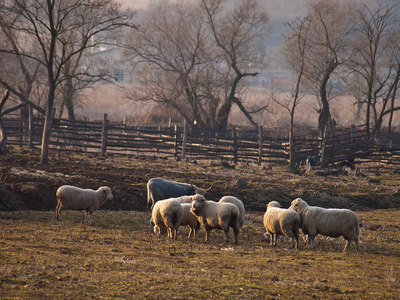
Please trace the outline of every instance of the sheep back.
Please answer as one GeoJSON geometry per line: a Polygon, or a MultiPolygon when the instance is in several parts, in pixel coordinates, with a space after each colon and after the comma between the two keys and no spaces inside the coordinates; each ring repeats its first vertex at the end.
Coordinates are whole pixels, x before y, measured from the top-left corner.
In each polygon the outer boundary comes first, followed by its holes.
{"type": "Polygon", "coordinates": [[[343,236],[348,242],[345,248],[346,251],[350,242],[354,241],[358,250],[358,243],[360,231],[359,226],[359,220],[357,214],[352,211],[347,209],[325,208],[314,206],[310,206],[303,200],[299,198],[293,200],[290,208],[298,212],[301,218],[301,224],[300,226],[304,234],[308,234],[312,242],[317,234],[333,237],[338,237],[343,236]]]}
{"type": "Polygon", "coordinates": [[[73,186],[68,185],[64,185],[59,188],[56,193],[57,200],[62,204],[64,209],[81,210],[85,210],[95,206],[95,210],[96,209],[107,200],[112,200],[113,196],[109,187],[101,187],[97,190],[87,189],[83,189],[73,186]]]}
{"type": "Polygon", "coordinates": [[[206,241],[209,241],[209,237],[211,229],[221,229],[225,231],[225,242],[228,243],[229,239],[229,227],[232,227],[235,235],[235,242],[238,243],[237,238],[239,231],[239,217],[240,213],[238,207],[232,203],[224,202],[220,203],[220,202],[209,201],[205,200],[204,196],[200,195],[196,195],[191,198],[192,200],[192,206],[191,211],[198,219],[200,223],[206,231],[206,241]]]}
{"type": "Polygon", "coordinates": [[[224,196],[218,201],[220,202],[224,202],[231,203],[237,206],[239,210],[239,226],[240,228],[243,227],[244,223],[245,209],[243,202],[239,199],[233,196],[224,196]]]}
{"type": "Polygon", "coordinates": [[[193,236],[195,238],[197,235],[198,231],[200,228],[200,223],[196,216],[190,212],[191,208],[191,203],[181,203],[183,211],[183,215],[182,219],[181,226],[187,226],[191,229],[190,230],[188,237],[189,238],[193,236]]]}
{"type": "Polygon", "coordinates": [[[292,244],[294,244],[295,248],[298,248],[299,233],[300,219],[300,215],[296,211],[287,209],[281,208],[279,202],[273,201],[268,204],[266,212],[263,219],[264,226],[267,232],[272,235],[271,242],[272,245],[276,245],[277,236],[281,235],[285,235],[292,239],[292,244]]]}
{"type": "Polygon", "coordinates": [[[175,199],[168,199],[164,200],[161,200],[155,203],[152,212],[152,217],[154,224],[154,230],[156,233],[158,230],[161,235],[168,231],[168,237],[176,239],[179,228],[182,221],[183,213],[182,205],[175,199]]]}

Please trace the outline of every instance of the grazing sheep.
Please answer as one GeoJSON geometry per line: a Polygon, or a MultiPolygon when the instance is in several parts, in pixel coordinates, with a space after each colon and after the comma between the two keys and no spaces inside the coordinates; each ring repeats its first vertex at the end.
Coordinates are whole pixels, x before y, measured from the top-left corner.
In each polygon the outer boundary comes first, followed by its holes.
{"type": "Polygon", "coordinates": [[[264,225],[266,230],[271,236],[271,245],[276,246],[277,242],[277,237],[280,235],[285,235],[292,239],[292,245],[298,250],[299,237],[300,215],[296,211],[287,209],[283,209],[277,201],[273,201],[268,203],[266,212],[263,219],[264,225]]]}
{"type": "Polygon", "coordinates": [[[208,201],[202,195],[198,195],[191,196],[192,204],[191,212],[196,216],[200,223],[204,228],[206,232],[206,241],[209,241],[211,229],[220,229],[224,230],[225,234],[225,242],[228,243],[229,241],[229,227],[232,227],[235,237],[235,243],[238,243],[239,223],[239,218],[240,212],[236,205],[232,204],[232,203],[208,201]]]}
{"type": "Polygon", "coordinates": [[[191,203],[181,203],[183,210],[183,216],[181,224],[181,226],[188,226],[190,230],[189,233],[188,238],[192,237],[196,238],[198,234],[198,230],[200,229],[200,223],[195,215],[190,212],[192,206],[191,203]]]}
{"type": "Polygon", "coordinates": [[[234,204],[238,207],[240,213],[239,218],[239,228],[242,228],[244,224],[245,207],[244,206],[243,202],[239,199],[233,196],[224,196],[218,201],[221,202],[226,202],[234,204]]]}
{"type": "MultiPolygon", "coordinates": [[[[190,196],[183,196],[175,198],[167,198],[170,199],[175,199],[182,204],[187,203],[185,204],[190,204],[191,207],[191,202],[190,197],[194,196],[192,195],[190,196]]],[[[154,226],[155,225],[152,217],[150,217],[150,223],[153,228],[154,226]]],[[[189,213],[192,215],[194,214],[189,213]]]]}
{"type": "Polygon", "coordinates": [[[87,189],[83,189],[73,186],[67,185],[63,185],[57,190],[56,195],[58,203],[56,209],[56,219],[61,221],[61,211],[66,209],[77,210],[85,210],[85,221],[91,223],[91,216],[94,211],[98,209],[100,205],[104,203],[105,201],[113,199],[113,196],[110,188],[106,186],[101,187],[97,190],[87,189]]]}
{"type": "Polygon", "coordinates": [[[156,202],[160,200],[188,195],[193,195],[197,193],[204,194],[205,190],[199,188],[193,185],[185,183],[181,183],[167,180],[160,178],[153,178],[148,181],[147,186],[147,210],[151,210],[156,202]]]}
{"type": "Polygon", "coordinates": [[[310,206],[303,200],[299,198],[293,200],[289,209],[295,210],[300,214],[301,222],[300,226],[304,234],[308,235],[307,242],[313,249],[315,246],[315,238],[319,233],[326,236],[333,237],[338,237],[343,236],[347,242],[344,251],[348,251],[351,241],[355,242],[356,251],[359,251],[359,237],[360,233],[358,217],[353,211],[346,209],[327,209],[315,206],[310,206]]]}
{"type": "Polygon", "coordinates": [[[172,198],[172,199],[161,200],[156,203],[153,208],[152,213],[152,217],[154,224],[154,232],[159,236],[164,234],[168,231],[168,238],[177,239],[177,236],[180,224],[181,224],[183,215],[183,210],[182,206],[176,199],[172,198]]]}

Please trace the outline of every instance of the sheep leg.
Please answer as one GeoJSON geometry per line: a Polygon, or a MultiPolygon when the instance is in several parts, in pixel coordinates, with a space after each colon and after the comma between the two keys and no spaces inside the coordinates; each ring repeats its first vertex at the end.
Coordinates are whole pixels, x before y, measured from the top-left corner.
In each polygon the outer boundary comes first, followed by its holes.
{"type": "Polygon", "coordinates": [[[189,228],[189,233],[188,238],[189,238],[193,237],[191,236],[195,234],[193,233],[194,231],[195,230],[190,227],[189,228]]]}
{"type": "Polygon", "coordinates": [[[310,249],[315,249],[315,237],[314,235],[310,235],[309,233],[308,238],[308,244],[310,247],[310,249]]]}
{"type": "Polygon", "coordinates": [[[273,246],[277,245],[276,244],[276,240],[277,236],[275,233],[271,233],[271,241],[270,245],[273,246]]]}
{"type": "Polygon", "coordinates": [[[229,226],[228,228],[224,230],[225,234],[225,243],[228,244],[229,242],[229,226]]]}
{"type": "Polygon", "coordinates": [[[238,240],[239,228],[237,227],[233,227],[234,234],[235,238],[235,244],[238,244],[238,240]]]}
{"type": "Polygon", "coordinates": [[[354,240],[356,251],[360,251],[359,243],[359,239],[358,238],[354,239],[354,240]]]}
{"type": "Polygon", "coordinates": [[[168,226],[167,233],[167,237],[172,239],[173,237],[172,229],[169,227],[168,226]]]}
{"type": "Polygon", "coordinates": [[[61,212],[62,206],[60,202],[59,201],[56,207],[56,220],[60,220],[61,222],[61,212]]]}
{"type": "Polygon", "coordinates": [[[92,213],[89,211],[85,211],[85,221],[89,223],[89,225],[91,225],[91,221],[92,213]]]}
{"type": "Polygon", "coordinates": [[[210,235],[211,229],[205,229],[206,231],[206,240],[204,241],[209,242],[210,238],[210,235]]]}

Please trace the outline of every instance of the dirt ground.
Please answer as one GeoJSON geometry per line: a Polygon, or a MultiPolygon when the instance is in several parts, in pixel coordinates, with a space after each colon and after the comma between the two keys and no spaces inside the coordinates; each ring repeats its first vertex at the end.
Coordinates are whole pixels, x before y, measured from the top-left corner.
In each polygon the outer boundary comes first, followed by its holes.
{"type": "Polygon", "coordinates": [[[263,166],[241,164],[236,166],[219,162],[198,162],[180,161],[151,157],[140,157],[117,155],[107,155],[102,157],[98,154],[85,154],[54,150],[50,150],[49,165],[40,164],[40,149],[31,150],[14,146],[8,148],[7,154],[0,155],[0,211],[23,210],[54,210],[56,205],[55,191],[62,185],[68,184],[86,188],[96,189],[101,186],[109,186],[113,191],[114,199],[103,204],[100,209],[119,210],[130,210],[145,211],[147,198],[146,183],[150,178],[161,177],[170,180],[190,183],[202,188],[210,188],[207,199],[216,200],[225,195],[234,195],[244,202],[247,210],[263,211],[269,201],[275,200],[281,203],[283,207],[288,207],[293,199],[300,197],[312,205],[319,205],[325,207],[342,207],[359,210],[400,207],[400,172],[396,169],[379,173],[378,167],[374,173],[367,173],[360,169],[352,173],[335,176],[321,176],[314,173],[290,174],[285,166],[261,165],[263,166]]]}

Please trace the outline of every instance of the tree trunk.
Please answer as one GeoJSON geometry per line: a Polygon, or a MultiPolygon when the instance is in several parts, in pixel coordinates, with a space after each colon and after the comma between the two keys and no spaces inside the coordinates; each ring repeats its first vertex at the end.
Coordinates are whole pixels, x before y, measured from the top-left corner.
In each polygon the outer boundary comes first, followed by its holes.
{"type": "Polygon", "coordinates": [[[68,78],[66,81],[64,95],[64,101],[66,108],[68,112],[68,116],[69,120],[75,120],[74,107],[73,99],[74,93],[73,87],[72,78],[68,78]]]}
{"type": "Polygon", "coordinates": [[[320,137],[323,137],[326,125],[329,123],[331,117],[330,112],[329,103],[327,98],[327,94],[326,87],[328,81],[331,73],[329,71],[325,76],[321,83],[320,90],[320,99],[322,104],[322,108],[319,115],[318,122],[318,128],[320,133],[320,137]]]}
{"type": "Polygon", "coordinates": [[[55,85],[53,84],[52,83],[49,90],[47,107],[45,117],[45,121],[43,130],[41,150],[41,163],[44,164],[48,164],[49,160],[48,158],[49,148],[49,142],[51,130],[52,122],[52,117],[54,102],[55,89],[55,85]]]}
{"type": "MultiPolygon", "coordinates": [[[[0,154],[4,154],[6,151],[6,146],[8,139],[7,133],[3,122],[1,116],[0,119],[0,154]]],[[[0,114],[1,112],[3,107],[9,96],[10,92],[7,90],[4,94],[4,95],[0,102],[0,114]]]]}
{"type": "Polygon", "coordinates": [[[227,100],[221,107],[218,113],[217,118],[216,126],[215,127],[216,131],[221,132],[225,132],[227,128],[228,118],[231,110],[232,104],[233,103],[229,100],[227,100]]]}

